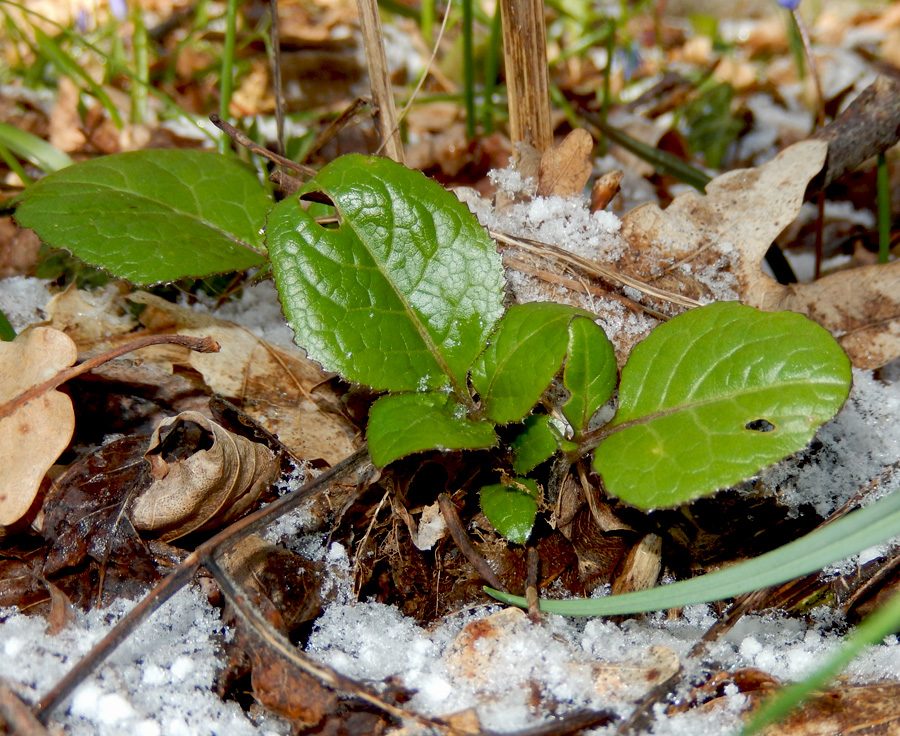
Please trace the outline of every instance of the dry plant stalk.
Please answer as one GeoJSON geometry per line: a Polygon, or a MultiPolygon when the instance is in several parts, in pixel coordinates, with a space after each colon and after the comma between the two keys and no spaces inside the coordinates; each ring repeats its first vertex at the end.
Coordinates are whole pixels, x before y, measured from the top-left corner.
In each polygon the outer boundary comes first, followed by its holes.
{"type": "Polygon", "coordinates": [[[542,153],[552,145],[553,139],[550,110],[549,82],[543,0],[501,0],[502,25],[510,126],[510,136],[515,152],[517,143],[527,143],[542,153]]]}
{"type": "Polygon", "coordinates": [[[398,163],[404,163],[404,154],[397,115],[383,43],[384,38],[378,10],[377,0],[358,0],[358,7],[373,100],[376,110],[375,116],[380,133],[383,147],[387,156],[398,163]]]}

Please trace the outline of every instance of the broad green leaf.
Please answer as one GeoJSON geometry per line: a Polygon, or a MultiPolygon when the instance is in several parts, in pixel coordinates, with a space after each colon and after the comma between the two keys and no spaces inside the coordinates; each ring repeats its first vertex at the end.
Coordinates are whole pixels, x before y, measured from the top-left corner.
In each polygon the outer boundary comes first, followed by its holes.
{"type": "Polygon", "coordinates": [[[472,384],[480,395],[486,416],[501,425],[521,420],[537,402],[562,364],[568,344],[568,323],[576,316],[589,314],[584,311],[567,305],[552,303],[529,303],[511,307],[503,317],[494,333],[486,350],[479,356],[472,369],[472,384]]]}
{"type": "Polygon", "coordinates": [[[508,540],[518,544],[525,544],[532,530],[537,512],[537,498],[539,494],[537,485],[533,480],[517,476],[512,483],[483,486],[480,492],[481,507],[484,514],[497,531],[508,540]]]}
{"type": "Polygon", "coordinates": [[[569,343],[563,377],[564,386],[572,395],[561,409],[578,436],[585,431],[590,420],[600,407],[608,401],[616,385],[617,375],[617,366],[613,347],[603,330],[591,320],[586,318],[576,318],[569,324],[569,343]]]}
{"type": "Polygon", "coordinates": [[[328,165],[299,192],[323,192],[333,201],[342,224],[336,229],[323,228],[304,212],[294,198],[276,205],[268,220],[267,241],[284,312],[295,333],[297,343],[328,370],[380,390],[423,390],[450,386],[459,398],[466,396],[466,374],[502,313],[502,268],[494,243],[460,201],[433,181],[388,159],[348,155],[328,165]]]}
{"type": "Polygon", "coordinates": [[[513,453],[513,468],[517,473],[524,474],[529,472],[538,465],[550,458],[558,449],[558,436],[550,425],[551,417],[545,414],[540,415],[530,415],[523,421],[523,431],[512,440],[510,447],[513,453]]]}
{"type": "Polygon", "coordinates": [[[82,260],[136,284],[150,284],[244,269],[263,264],[262,230],[271,201],[251,168],[232,159],[210,152],[179,150],[145,150],[101,157],[64,168],[26,189],[15,215],[21,225],[32,228],[50,246],[67,249],[82,260]]]}
{"type": "MultiPolygon", "coordinates": [[[[758,557],[706,575],[647,590],[595,599],[565,600],[541,600],[540,607],[546,612],[574,616],[607,616],[638,613],[722,600],[789,581],[820,570],[824,567],[900,535],[900,493],[895,492],[867,506],[779,548],[758,557]]],[[[506,604],[527,607],[525,599],[486,588],[486,593],[506,604]]]]}
{"type": "Polygon", "coordinates": [[[817,428],[837,413],[848,394],[851,381],[850,361],[829,333],[811,320],[792,312],[767,313],[736,303],[722,302],[692,310],[660,326],[633,351],[621,375],[618,413],[610,427],[611,433],[597,448],[593,462],[608,491],[628,503],[643,508],[674,506],[747,479],[765,467],[803,448],[813,437],[817,428]]]}
{"type": "Polygon", "coordinates": [[[446,450],[477,449],[489,447],[497,443],[493,427],[489,422],[469,420],[466,416],[464,408],[447,395],[439,392],[388,394],[377,400],[370,409],[367,431],[367,438],[372,459],[376,466],[383,467],[397,459],[413,453],[434,449],[446,450]]]}

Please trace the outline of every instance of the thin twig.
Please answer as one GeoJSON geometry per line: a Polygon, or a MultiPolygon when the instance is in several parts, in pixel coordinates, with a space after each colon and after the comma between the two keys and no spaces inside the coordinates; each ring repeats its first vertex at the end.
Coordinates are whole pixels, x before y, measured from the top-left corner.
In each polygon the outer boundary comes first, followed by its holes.
{"type": "Polygon", "coordinates": [[[615,269],[588,260],[557,246],[528,239],[517,238],[496,230],[489,230],[489,234],[497,241],[519,248],[525,251],[573,265],[592,275],[611,280],[638,290],[647,295],[689,308],[702,306],[701,302],[691,298],[655,287],[633,278],[615,269]]]}
{"type": "Polygon", "coordinates": [[[439,506],[451,536],[459,549],[480,575],[491,587],[508,592],[507,588],[484,558],[475,548],[463,527],[453,502],[446,494],[442,493],[438,497],[439,506]]]}
{"type": "Polygon", "coordinates": [[[224,120],[218,115],[214,113],[209,116],[211,122],[239,144],[256,154],[274,163],[309,177],[315,176],[318,172],[312,168],[292,161],[257,144],[245,134],[234,126],[224,120]]]}
{"type": "Polygon", "coordinates": [[[0,406],[0,420],[4,419],[32,400],[72,379],[90,371],[106,362],[133,351],[159,344],[171,344],[180,345],[201,353],[218,352],[219,344],[209,336],[201,338],[181,335],[164,334],[144,337],[95,356],[75,366],[61,370],[49,379],[31,388],[0,406]]]}
{"type": "Polygon", "coordinates": [[[77,686],[97,668],[127,637],[157,609],[190,581],[205,559],[210,558],[223,548],[263,528],[304,501],[344,478],[364,468],[370,461],[367,446],[359,450],[292,493],[284,496],[265,507],[241,519],[203,543],[160,583],[66,674],[40,702],[35,710],[37,718],[45,723],[53,711],[63,703],[77,686]]]}
{"type": "Polygon", "coordinates": [[[257,608],[241,590],[231,577],[216,561],[211,555],[205,555],[201,564],[213,575],[223,593],[243,623],[259,638],[260,642],[299,669],[331,689],[349,694],[398,719],[412,719],[429,728],[436,728],[451,734],[461,732],[444,723],[403,709],[389,702],[365,686],[341,674],[332,668],[309,658],[295,647],[291,642],[267,622],[257,608]]]}

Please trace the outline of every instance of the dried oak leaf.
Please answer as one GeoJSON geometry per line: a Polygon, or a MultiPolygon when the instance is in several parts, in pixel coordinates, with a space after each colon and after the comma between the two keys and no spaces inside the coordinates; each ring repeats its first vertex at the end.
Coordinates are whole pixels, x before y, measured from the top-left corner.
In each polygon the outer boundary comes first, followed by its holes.
{"type": "Polygon", "coordinates": [[[183,335],[212,336],[221,346],[220,352],[207,356],[184,350],[151,353],[156,356],[165,356],[173,364],[190,366],[201,374],[212,391],[230,399],[251,417],[279,438],[295,455],[307,460],[323,459],[333,465],[358,449],[361,439],[356,427],[339,413],[339,401],[327,382],[330,377],[315,363],[307,359],[301,350],[276,346],[261,339],[239,325],[188,309],[143,292],[137,292],[128,296],[129,301],[147,305],[140,320],[151,329],[176,331],[183,335]]]}
{"type": "Polygon", "coordinates": [[[566,136],[561,143],[548,149],[541,158],[538,188],[537,192],[538,196],[559,196],[563,197],[577,195],[581,193],[592,171],[591,155],[594,143],[590,133],[583,129],[575,129],[566,136]]]}
{"type": "Polygon", "coordinates": [[[900,262],[841,271],[810,283],[781,285],[761,271],[762,258],[778,234],[795,218],[802,204],[807,184],[823,166],[828,149],[825,141],[807,140],[788,147],[771,161],[759,167],[730,172],[714,179],[707,187],[706,197],[690,191],[677,197],[665,211],[650,203],[637,208],[623,218],[622,235],[632,248],[617,265],[625,272],[661,287],[697,298],[717,298],[705,282],[718,271],[733,274],[735,294],[743,303],[768,311],[790,310],[807,315],[830,331],[848,354],[856,367],[874,369],[900,356],[900,262]]]}
{"type": "Polygon", "coordinates": [[[224,525],[244,514],[278,475],[280,467],[279,459],[268,447],[232,433],[200,413],[188,411],[166,420],[154,431],[145,457],[150,464],[150,471],[153,481],[134,501],[129,511],[132,522],[137,529],[154,533],[160,540],[169,542],[213,523],[224,525]]]}
{"type": "MultiPolygon", "coordinates": [[[[22,518],[30,508],[46,473],[67,446],[72,436],[75,424],[73,407],[70,397],[51,389],[17,408],[9,415],[0,420],[0,465],[3,469],[4,481],[0,486],[0,525],[10,525],[22,518]]],[[[60,331],[43,326],[22,332],[13,342],[0,343],[0,375],[6,376],[0,385],[0,405],[5,404],[29,389],[51,378],[61,370],[72,366],[77,358],[77,348],[70,338],[60,331]]]]}

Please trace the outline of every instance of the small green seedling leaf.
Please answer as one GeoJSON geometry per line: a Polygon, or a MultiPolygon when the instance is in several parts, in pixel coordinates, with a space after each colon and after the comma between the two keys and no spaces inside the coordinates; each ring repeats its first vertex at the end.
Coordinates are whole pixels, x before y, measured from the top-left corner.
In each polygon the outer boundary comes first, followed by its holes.
{"type": "Polygon", "coordinates": [[[537,499],[539,495],[537,484],[533,480],[517,476],[511,483],[484,486],[480,493],[482,511],[497,531],[508,540],[518,544],[525,544],[532,530],[537,512],[537,499]]]}
{"type": "Polygon", "coordinates": [[[572,320],[569,326],[569,344],[563,376],[564,387],[570,392],[570,397],[561,410],[577,435],[583,434],[593,416],[609,399],[616,385],[617,368],[613,346],[602,329],[590,319],[578,317],[572,320]]]}
{"type": "Polygon", "coordinates": [[[521,420],[535,405],[561,366],[568,346],[568,325],[575,316],[588,316],[587,312],[567,305],[552,303],[529,303],[511,307],[503,317],[491,338],[488,347],[479,357],[472,369],[472,384],[480,395],[486,416],[500,425],[521,420]]]}
{"type": "Polygon", "coordinates": [[[371,457],[376,466],[383,467],[395,460],[410,454],[432,449],[450,450],[479,449],[492,446],[497,442],[493,426],[487,422],[467,419],[465,409],[446,394],[439,392],[389,394],[377,400],[370,409],[367,433],[371,457]]]}
{"type": "Polygon", "coordinates": [[[523,431],[512,440],[510,447],[513,453],[513,468],[515,472],[522,474],[527,473],[551,457],[559,447],[558,436],[551,425],[551,416],[544,415],[530,415],[523,421],[523,431]]]}
{"type": "Polygon", "coordinates": [[[495,244],[460,201],[433,181],[388,159],[349,155],[333,161],[301,189],[299,193],[322,192],[332,200],[341,221],[338,229],[325,229],[305,213],[294,198],[275,206],[268,220],[267,243],[284,311],[298,342],[314,360],[350,380],[382,390],[400,391],[434,389],[450,386],[458,398],[467,400],[466,381],[468,371],[502,312],[503,273],[495,244]]]}
{"type": "Polygon", "coordinates": [[[117,277],[142,285],[245,269],[265,263],[262,232],[271,202],[252,168],[217,153],[183,150],[147,150],[110,155],[73,165],[48,176],[25,190],[15,216],[21,226],[33,228],[42,240],[50,246],[67,249],[86,263],[104,268],[117,277]]]}
{"type": "Polygon", "coordinates": [[[769,313],[728,301],[694,309],[658,327],[634,349],[622,373],[619,391],[619,409],[608,436],[597,448],[593,462],[608,491],[628,503],[646,509],[678,505],[747,479],[763,468],[805,447],[819,426],[837,413],[849,393],[851,374],[850,361],[828,332],[802,315],[790,312],[769,313]]]}

